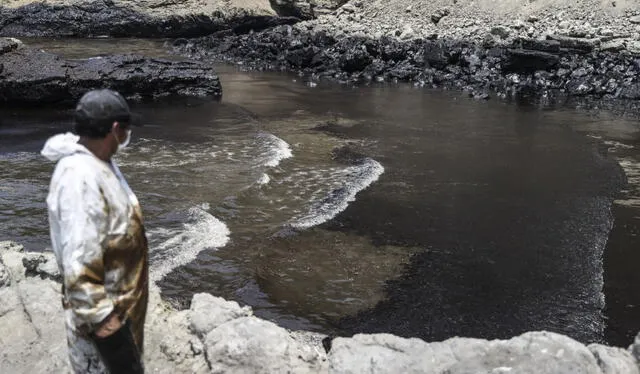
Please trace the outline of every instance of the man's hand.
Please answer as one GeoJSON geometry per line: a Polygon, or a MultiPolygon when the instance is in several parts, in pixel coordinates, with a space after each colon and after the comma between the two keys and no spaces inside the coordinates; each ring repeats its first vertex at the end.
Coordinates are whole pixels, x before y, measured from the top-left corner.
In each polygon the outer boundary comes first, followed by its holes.
{"type": "Polygon", "coordinates": [[[99,338],[105,338],[111,335],[117,331],[123,326],[118,315],[113,312],[100,326],[95,332],[95,335],[99,338]]]}

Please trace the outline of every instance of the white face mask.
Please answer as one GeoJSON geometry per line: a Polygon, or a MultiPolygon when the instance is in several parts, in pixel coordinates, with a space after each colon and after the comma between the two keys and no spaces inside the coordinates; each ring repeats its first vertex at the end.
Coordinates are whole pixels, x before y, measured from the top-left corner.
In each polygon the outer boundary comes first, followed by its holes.
{"type": "Polygon", "coordinates": [[[126,130],[126,138],[121,144],[116,135],[116,140],[119,142],[118,147],[118,151],[122,151],[124,149],[129,145],[131,138],[131,133],[132,133],[131,129],[127,129],[129,130],[126,130]]]}

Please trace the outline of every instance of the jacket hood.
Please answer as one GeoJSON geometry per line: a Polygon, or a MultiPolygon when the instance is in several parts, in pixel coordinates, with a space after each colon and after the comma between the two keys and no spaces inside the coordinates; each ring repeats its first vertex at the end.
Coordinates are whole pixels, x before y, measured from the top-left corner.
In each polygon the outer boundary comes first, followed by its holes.
{"type": "Polygon", "coordinates": [[[69,132],[63,134],[59,134],[52,137],[47,140],[41,152],[44,157],[51,161],[57,161],[66,156],[79,152],[85,153],[89,152],[83,145],[78,144],[79,136],[69,132]]]}

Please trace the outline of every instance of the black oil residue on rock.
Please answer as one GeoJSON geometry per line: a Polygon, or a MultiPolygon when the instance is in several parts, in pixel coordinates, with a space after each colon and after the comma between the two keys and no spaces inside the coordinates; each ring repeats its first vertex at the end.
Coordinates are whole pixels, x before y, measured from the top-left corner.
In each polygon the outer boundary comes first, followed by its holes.
{"type": "Polygon", "coordinates": [[[40,106],[56,104],[72,105],[89,89],[107,87],[118,91],[128,98],[135,100],[187,97],[219,99],[223,93],[218,76],[210,65],[191,61],[172,61],[135,55],[119,55],[103,56],[80,60],[66,59],[57,55],[26,46],[16,39],[0,38],[0,64],[3,68],[0,72],[0,106],[40,106]]]}
{"type": "Polygon", "coordinates": [[[549,36],[549,40],[517,38],[509,44],[496,44],[493,40],[482,43],[450,39],[421,39],[405,40],[384,36],[377,39],[358,35],[337,37],[325,31],[308,31],[302,25],[274,27],[260,32],[243,35],[214,35],[175,44],[175,50],[195,58],[234,62],[241,62],[244,67],[260,70],[281,70],[296,71],[315,80],[329,80],[354,84],[370,82],[409,81],[421,87],[440,87],[464,90],[471,97],[486,100],[493,96],[505,99],[522,100],[548,105],[562,105],[566,104],[638,112],[639,83],[640,64],[633,54],[598,49],[596,44],[584,39],[555,35],[549,36]]]}
{"type": "Polygon", "coordinates": [[[227,30],[240,33],[263,29],[283,24],[290,24],[298,22],[300,18],[283,15],[250,5],[244,7],[218,6],[214,4],[204,4],[194,1],[169,2],[165,1],[149,1],[145,2],[129,1],[97,0],[93,1],[73,1],[62,4],[49,4],[42,2],[32,2],[18,7],[0,6],[0,35],[5,36],[36,37],[97,37],[102,36],[123,37],[196,37],[227,30]]]}

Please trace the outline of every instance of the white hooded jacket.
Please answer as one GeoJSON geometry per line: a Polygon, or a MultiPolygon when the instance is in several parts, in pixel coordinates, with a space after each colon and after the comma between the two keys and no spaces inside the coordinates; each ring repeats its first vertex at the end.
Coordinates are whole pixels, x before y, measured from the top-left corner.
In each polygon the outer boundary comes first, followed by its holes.
{"type": "Polygon", "coordinates": [[[148,247],[138,200],[114,162],[103,162],[78,142],[79,137],[70,133],[55,135],[47,141],[41,153],[46,158],[57,163],[51,182],[47,199],[52,245],[60,270],[63,275],[63,301],[67,315],[67,327],[72,333],[82,336],[91,333],[112,313],[131,321],[132,333],[141,352],[143,347],[142,334],[146,312],[148,293],[148,247]]]}

